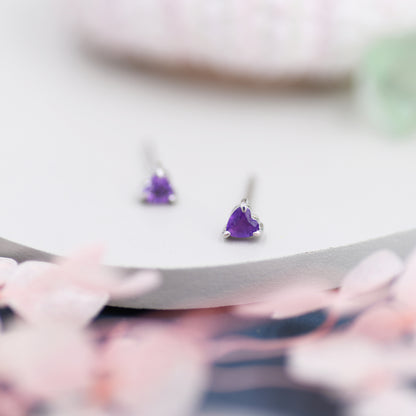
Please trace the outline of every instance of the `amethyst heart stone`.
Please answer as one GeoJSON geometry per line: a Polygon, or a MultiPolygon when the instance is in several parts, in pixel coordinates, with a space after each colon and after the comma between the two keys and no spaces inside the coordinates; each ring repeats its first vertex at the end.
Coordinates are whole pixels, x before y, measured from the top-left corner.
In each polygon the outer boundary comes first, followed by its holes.
{"type": "Polygon", "coordinates": [[[249,238],[254,236],[258,236],[261,234],[263,227],[261,223],[252,215],[249,206],[243,201],[239,207],[235,208],[230,217],[226,226],[224,233],[224,238],[229,238],[229,237],[241,239],[249,238]]]}
{"type": "Polygon", "coordinates": [[[145,202],[152,204],[168,204],[174,202],[175,198],[175,194],[173,189],[168,178],[164,175],[154,174],[151,178],[149,182],[143,191],[143,198],[145,202]]]}

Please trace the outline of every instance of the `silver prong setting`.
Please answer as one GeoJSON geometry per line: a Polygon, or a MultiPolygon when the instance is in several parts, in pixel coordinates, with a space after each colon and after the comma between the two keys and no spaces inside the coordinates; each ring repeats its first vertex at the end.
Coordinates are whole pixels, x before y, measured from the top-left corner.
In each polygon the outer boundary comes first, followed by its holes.
{"type": "Polygon", "coordinates": [[[257,215],[252,215],[252,218],[256,220],[259,224],[259,230],[258,230],[253,233],[253,237],[257,238],[261,236],[263,232],[264,227],[262,221],[261,223],[257,215]]]}
{"type": "Polygon", "coordinates": [[[231,237],[231,233],[229,231],[225,230],[224,230],[223,234],[223,238],[226,239],[230,238],[231,237]]]}
{"type": "Polygon", "coordinates": [[[249,205],[246,199],[243,199],[240,204],[240,207],[243,213],[244,213],[249,209],[249,205]]]}
{"type": "Polygon", "coordinates": [[[160,167],[158,167],[155,172],[156,176],[159,176],[157,177],[161,178],[166,176],[166,173],[164,169],[160,167]]]}
{"type": "Polygon", "coordinates": [[[172,204],[176,202],[177,199],[175,194],[170,194],[168,198],[170,203],[172,204]]]}

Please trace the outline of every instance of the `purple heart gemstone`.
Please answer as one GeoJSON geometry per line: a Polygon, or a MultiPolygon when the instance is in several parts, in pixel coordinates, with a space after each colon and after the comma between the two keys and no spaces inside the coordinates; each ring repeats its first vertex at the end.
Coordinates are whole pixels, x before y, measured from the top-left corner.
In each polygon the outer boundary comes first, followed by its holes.
{"type": "Polygon", "coordinates": [[[169,204],[172,200],[172,196],[174,196],[174,192],[168,178],[165,176],[159,176],[155,174],[151,177],[150,184],[144,188],[144,200],[149,203],[156,204],[169,204]]]}
{"type": "Polygon", "coordinates": [[[236,238],[248,238],[253,236],[254,232],[259,231],[260,227],[259,222],[252,218],[250,209],[247,208],[244,213],[240,206],[234,210],[229,219],[227,224],[226,229],[230,234],[231,237],[236,238]]]}

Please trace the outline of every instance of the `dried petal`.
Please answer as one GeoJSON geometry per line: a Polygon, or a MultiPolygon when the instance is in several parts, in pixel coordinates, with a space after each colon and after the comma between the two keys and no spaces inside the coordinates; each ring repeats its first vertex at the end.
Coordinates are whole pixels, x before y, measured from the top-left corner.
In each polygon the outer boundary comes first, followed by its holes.
{"type": "Polygon", "coordinates": [[[28,322],[40,325],[62,324],[76,326],[86,325],[93,317],[97,315],[108,300],[108,294],[100,292],[95,293],[76,286],[65,278],[66,271],[64,267],[40,262],[26,262],[19,266],[16,272],[8,282],[3,293],[5,300],[13,310],[28,322]]]}
{"type": "Polygon", "coordinates": [[[141,271],[127,277],[123,279],[117,279],[114,284],[110,291],[111,298],[128,298],[138,296],[152,290],[160,285],[161,281],[160,274],[155,271],[141,271]]]}
{"type": "Polygon", "coordinates": [[[109,295],[113,298],[125,298],[138,296],[157,287],[161,283],[160,275],[155,271],[143,271],[137,272],[130,276],[121,277],[115,270],[111,270],[100,265],[102,257],[102,247],[94,247],[87,248],[60,262],[62,278],[83,289],[98,293],[105,293],[109,295]]]}
{"type": "Polygon", "coordinates": [[[266,296],[262,301],[250,304],[237,306],[232,309],[233,313],[240,315],[254,317],[272,317],[275,319],[280,319],[298,316],[304,314],[328,307],[334,299],[334,295],[315,286],[294,286],[266,296]]]}
{"type": "Polygon", "coordinates": [[[50,399],[61,393],[70,394],[87,387],[93,363],[92,351],[83,334],[77,331],[54,327],[53,329],[43,328],[17,327],[0,336],[0,379],[18,388],[22,391],[39,398],[50,399]]]}
{"type": "Polygon", "coordinates": [[[194,414],[195,407],[200,398],[206,383],[206,377],[205,366],[200,352],[196,345],[175,333],[154,331],[139,341],[133,339],[119,338],[111,341],[100,359],[100,371],[111,379],[111,389],[103,388],[96,393],[101,394],[101,400],[105,402],[106,396],[110,394],[112,401],[130,410],[130,414],[142,414],[148,416],[181,416],[194,414]]]}
{"type": "Polygon", "coordinates": [[[0,258],[0,286],[4,285],[13,273],[17,267],[17,263],[15,260],[8,258],[0,258]]]}
{"type": "Polygon", "coordinates": [[[371,255],[365,259],[346,275],[342,282],[340,293],[341,295],[350,297],[367,293],[378,289],[386,285],[401,273],[403,269],[403,263],[397,255],[390,251],[382,250],[371,255]]]}
{"type": "Polygon", "coordinates": [[[401,337],[413,326],[414,320],[408,319],[403,312],[388,306],[383,305],[369,310],[360,315],[356,320],[350,329],[351,333],[363,337],[367,337],[380,342],[389,342],[398,340],[401,337]]]}
{"type": "Polygon", "coordinates": [[[409,257],[406,263],[405,273],[400,277],[394,286],[393,291],[397,300],[404,305],[412,309],[416,309],[415,298],[416,300],[416,251],[414,251],[409,257]]]}
{"type": "Polygon", "coordinates": [[[293,350],[289,356],[289,373],[296,379],[304,383],[321,386],[345,393],[356,391],[364,388],[370,390],[383,383],[387,383],[390,379],[390,375],[384,364],[383,350],[376,345],[363,339],[344,336],[338,336],[319,341],[313,344],[301,346],[293,350]]]}

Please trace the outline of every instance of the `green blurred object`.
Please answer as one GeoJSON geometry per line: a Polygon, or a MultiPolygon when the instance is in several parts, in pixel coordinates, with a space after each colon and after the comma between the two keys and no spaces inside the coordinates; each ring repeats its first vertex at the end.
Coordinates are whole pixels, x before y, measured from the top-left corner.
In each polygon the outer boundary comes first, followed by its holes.
{"type": "Polygon", "coordinates": [[[416,131],[416,33],[381,40],[373,45],[366,53],[357,73],[357,88],[360,104],[366,114],[375,125],[390,134],[397,136],[404,136],[416,131]]]}

